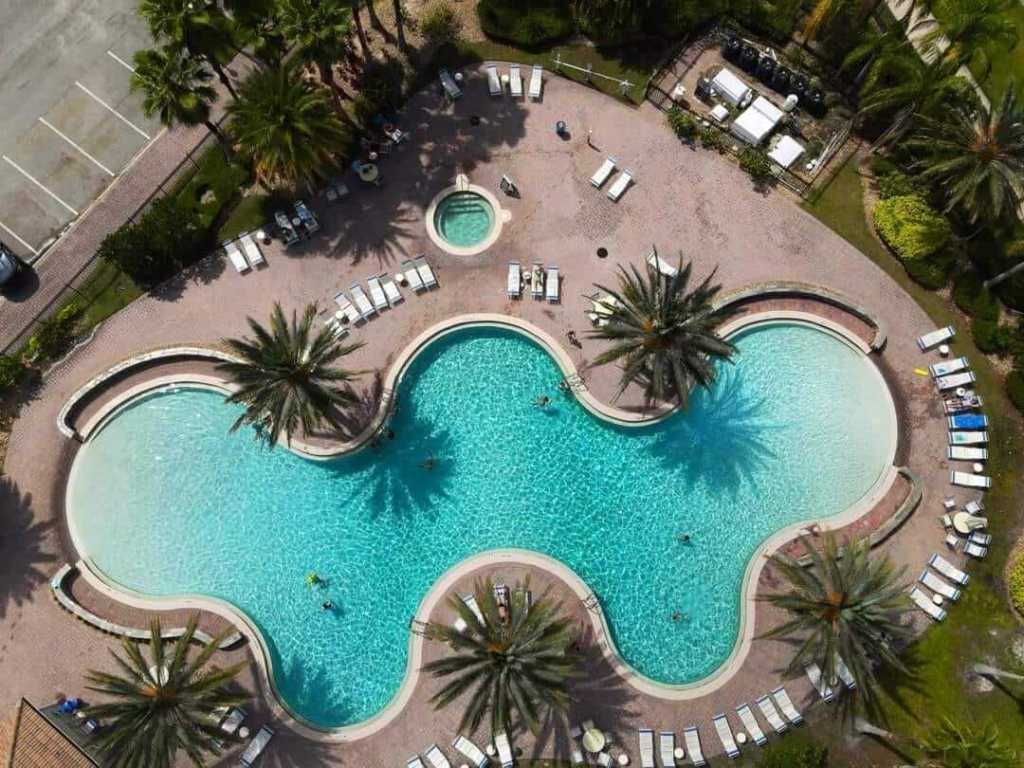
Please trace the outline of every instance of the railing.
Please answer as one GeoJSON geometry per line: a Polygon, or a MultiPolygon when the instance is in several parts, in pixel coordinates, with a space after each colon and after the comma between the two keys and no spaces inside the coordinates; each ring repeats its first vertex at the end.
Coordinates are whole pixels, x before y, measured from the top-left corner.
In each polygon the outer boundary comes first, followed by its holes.
{"type": "Polygon", "coordinates": [[[584,77],[584,82],[589,83],[593,77],[598,77],[609,81],[618,83],[622,95],[625,96],[634,84],[627,80],[616,78],[593,71],[593,65],[588,63],[586,67],[582,67],[565,62],[561,60],[560,52],[556,52],[554,63],[556,73],[563,67],[583,73],[584,77]]]}

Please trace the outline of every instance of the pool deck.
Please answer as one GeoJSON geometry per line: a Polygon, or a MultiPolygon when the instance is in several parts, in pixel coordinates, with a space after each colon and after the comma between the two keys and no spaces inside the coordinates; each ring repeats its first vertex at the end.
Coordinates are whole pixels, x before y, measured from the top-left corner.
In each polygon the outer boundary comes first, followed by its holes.
{"type": "MultiPolygon", "coordinates": [[[[919,352],[913,339],[933,327],[921,308],[876,266],[781,193],[757,193],[741,169],[717,154],[680,146],[655,108],[630,109],[597,92],[547,74],[541,103],[489,98],[480,73],[468,73],[465,96],[454,108],[442,106],[433,88],[412,98],[400,123],[413,139],[380,166],[387,183],[380,189],[348,179],[352,194],[333,208],[309,199],[324,227],[312,240],[285,252],[277,243],[264,249],[268,266],[240,277],[220,256],[207,259],[187,276],[132,304],[98,329],[93,340],[54,370],[16,422],[0,489],[5,531],[0,552],[0,711],[13,706],[22,695],[41,705],[61,694],[83,694],[82,672],[107,666],[115,640],[73,619],[50,597],[47,581],[62,563],[76,560],[63,519],[64,482],[77,445],[56,430],[57,413],[73,392],[94,376],[133,354],[175,345],[213,346],[224,336],[245,334],[245,315],[266,319],[274,299],[291,311],[312,300],[329,307],[334,293],[379,272],[395,272],[403,259],[426,252],[441,285],[418,296],[403,287],[404,303],[355,329],[350,338],[367,342],[350,360],[353,367],[384,372],[422,330],[460,314],[495,313],[521,318],[559,340],[596,398],[609,403],[615,390],[615,369],[586,369],[600,344],[586,339],[588,295],[596,282],[613,285],[618,263],[640,264],[654,242],[665,259],[682,250],[700,278],[715,266],[726,291],[785,279],[841,291],[880,318],[890,333],[884,351],[871,355],[892,389],[901,431],[897,462],[909,466],[924,482],[924,499],[915,514],[879,547],[916,576],[931,552],[944,549],[937,517],[947,494],[964,501],[975,495],[950,488],[940,404],[929,380],[912,372],[938,356],[919,352]],[[445,254],[430,246],[422,220],[426,205],[461,172],[476,184],[495,190],[503,173],[515,179],[523,197],[499,199],[512,215],[497,244],[486,253],[466,258],[445,254]],[[561,304],[505,297],[506,264],[510,261],[557,263],[563,276],[561,304]],[[588,181],[607,153],[634,171],[635,182],[616,205],[588,181]],[[562,141],[552,130],[558,119],[567,120],[572,138],[562,141]],[[580,335],[582,350],[564,341],[570,328],[580,335]],[[600,246],[610,250],[607,260],[594,256],[600,246]],[[471,127],[468,116],[480,115],[480,126],[471,127]]],[[[738,672],[713,693],[694,701],[674,701],[643,694],[593,653],[576,713],[616,733],[637,764],[635,728],[673,729],[700,722],[705,755],[721,752],[710,718],[777,686],[789,651],[784,643],[755,642],[738,672]]],[[[280,726],[271,750],[283,765],[395,766],[436,740],[449,755],[459,711],[433,712],[428,702],[436,682],[420,678],[405,709],[380,733],[349,743],[315,742],[280,726]]],[[[805,300],[779,299],[764,308],[818,312],[867,339],[871,330],[839,310],[805,300]]],[[[113,604],[75,584],[90,609],[113,620],[144,627],[149,613],[113,604]]],[[[556,729],[539,739],[515,738],[527,755],[565,754],[565,734],[556,729]]],[[[247,686],[264,694],[251,654],[243,648],[218,655],[221,663],[248,658],[247,686]]],[[[810,686],[803,677],[785,682],[798,708],[810,703],[810,686]]],[[[589,613],[558,579],[569,609],[583,622],[589,613]]],[[[779,620],[773,611],[760,605],[755,619],[758,632],[779,620]]],[[[273,715],[258,698],[249,708],[254,727],[273,715]]],[[[643,413],[638,393],[628,390],[617,406],[643,413]]],[[[757,588],[770,590],[779,583],[769,566],[761,572],[757,588]]],[[[109,394],[143,381],[151,372],[119,382],[109,394]]],[[[501,578],[513,581],[523,567],[499,566],[501,578]]],[[[532,568],[535,590],[553,576],[532,568]]],[[[859,534],[876,518],[874,512],[855,525],[859,534]]],[[[441,651],[428,644],[427,658],[441,651]]]]}

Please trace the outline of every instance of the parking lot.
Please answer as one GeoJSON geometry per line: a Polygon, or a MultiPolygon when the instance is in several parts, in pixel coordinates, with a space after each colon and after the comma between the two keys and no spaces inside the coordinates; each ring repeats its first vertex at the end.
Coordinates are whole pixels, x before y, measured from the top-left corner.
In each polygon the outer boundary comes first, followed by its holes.
{"type": "Polygon", "coordinates": [[[153,45],[144,22],[136,16],[137,0],[88,0],[72,3],[0,2],[0,29],[4,30],[0,59],[0,238],[21,257],[33,262],[151,142],[161,129],[158,121],[144,117],[141,94],[130,94],[131,58],[137,50],[153,45]]]}

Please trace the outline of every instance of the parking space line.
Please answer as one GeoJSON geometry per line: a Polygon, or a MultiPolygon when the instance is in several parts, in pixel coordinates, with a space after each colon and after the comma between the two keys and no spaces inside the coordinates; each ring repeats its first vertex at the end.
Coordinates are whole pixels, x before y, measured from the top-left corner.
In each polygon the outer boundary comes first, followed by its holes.
{"type": "Polygon", "coordinates": [[[39,121],[50,129],[80,153],[112,178],[115,177],[115,173],[108,168],[49,122],[44,117],[38,117],[39,121]]]}
{"type": "Polygon", "coordinates": [[[149,141],[151,138],[148,134],[121,114],[115,109],[81,83],[76,80],[74,84],[123,122],[149,141]]]}
{"type": "Polygon", "coordinates": [[[77,217],[79,213],[54,193],[47,188],[40,182],[32,176],[5,154],[0,157],[9,164],[22,175],[66,209],[77,217]]]}
{"type": "Polygon", "coordinates": [[[111,50],[107,49],[107,54],[120,64],[130,71],[134,73],[135,72],[135,68],[121,58],[111,50]]]}
{"type": "Polygon", "coordinates": [[[0,220],[0,229],[2,229],[6,232],[23,246],[31,252],[34,256],[38,256],[39,254],[38,250],[33,247],[16,233],[7,226],[0,220]]]}

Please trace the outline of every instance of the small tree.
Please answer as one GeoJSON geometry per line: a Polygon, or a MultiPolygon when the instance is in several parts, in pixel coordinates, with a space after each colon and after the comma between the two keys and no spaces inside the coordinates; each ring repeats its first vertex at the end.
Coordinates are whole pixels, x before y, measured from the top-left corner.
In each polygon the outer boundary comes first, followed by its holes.
{"type": "Polygon", "coordinates": [[[699,130],[699,136],[702,148],[710,149],[721,153],[725,151],[727,143],[721,132],[712,127],[706,127],[699,130]]]}
{"type": "Polygon", "coordinates": [[[698,132],[698,126],[695,120],[684,110],[678,107],[673,107],[667,114],[667,119],[671,128],[678,137],[684,141],[690,141],[694,139],[698,132]]]}
{"type": "Polygon", "coordinates": [[[5,355],[0,355],[0,396],[6,391],[12,389],[20,382],[25,370],[23,365],[19,359],[5,355]]]}
{"type": "Polygon", "coordinates": [[[451,4],[448,0],[436,0],[426,7],[420,18],[420,31],[429,44],[439,46],[444,44],[457,42],[461,34],[462,28],[462,21],[451,4]]]}
{"type": "Polygon", "coordinates": [[[998,729],[990,722],[980,727],[960,724],[944,718],[941,725],[931,731],[921,745],[929,760],[923,764],[928,768],[1010,768],[1020,765],[1016,752],[1001,740],[998,729]]]}
{"type": "Polygon", "coordinates": [[[935,253],[948,243],[952,235],[951,227],[946,218],[932,208],[921,198],[915,195],[908,195],[883,200],[876,204],[873,213],[874,221],[880,235],[901,259],[923,259],[935,253]]]}

